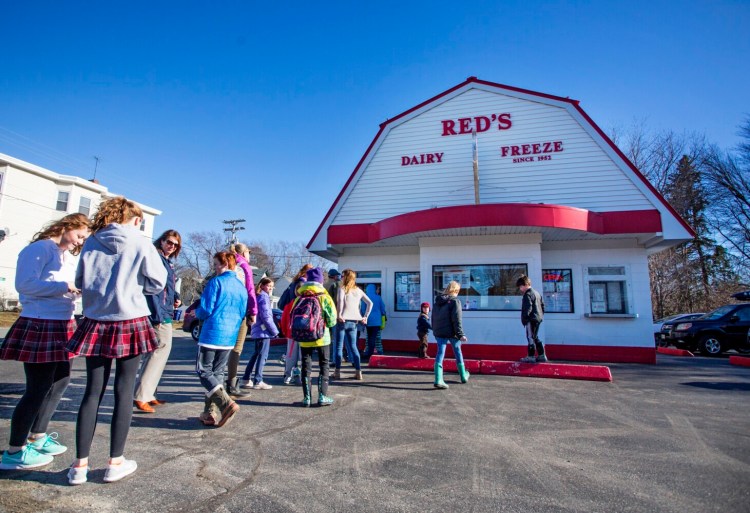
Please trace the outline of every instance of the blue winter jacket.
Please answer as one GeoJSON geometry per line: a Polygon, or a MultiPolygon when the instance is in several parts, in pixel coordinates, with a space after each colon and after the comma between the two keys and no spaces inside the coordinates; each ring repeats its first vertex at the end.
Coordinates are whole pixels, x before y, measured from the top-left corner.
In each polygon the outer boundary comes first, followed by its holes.
{"type": "Polygon", "coordinates": [[[273,317],[270,297],[265,291],[261,291],[261,293],[256,295],[257,303],[257,313],[256,320],[251,329],[250,338],[256,339],[259,338],[275,338],[278,334],[278,330],[274,322],[273,317]]]}
{"type": "Polygon", "coordinates": [[[195,312],[196,318],[203,321],[199,339],[199,345],[217,349],[229,349],[234,347],[241,322],[244,322],[247,307],[248,295],[242,283],[238,280],[234,271],[230,270],[211,279],[206,286],[201,296],[200,303],[195,312]]]}
{"type": "Polygon", "coordinates": [[[154,326],[166,321],[171,323],[174,313],[174,304],[180,297],[176,290],[176,278],[172,259],[169,259],[159,252],[162,261],[167,271],[167,280],[165,288],[157,294],[145,296],[151,313],[149,319],[154,326]]]}
{"type": "Polygon", "coordinates": [[[382,324],[382,317],[387,316],[384,302],[381,296],[376,293],[376,287],[373,283],[366,286],[366,295],[370,298],[373,303],[372,309],[367,319],[367,327],[380,327],[382,324]]]}

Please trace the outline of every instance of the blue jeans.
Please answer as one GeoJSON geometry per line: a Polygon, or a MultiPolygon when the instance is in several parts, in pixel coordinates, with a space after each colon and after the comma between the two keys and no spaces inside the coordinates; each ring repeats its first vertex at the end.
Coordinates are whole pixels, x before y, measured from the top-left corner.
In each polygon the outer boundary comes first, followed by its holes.
{"type": "Polygon", "coordinates": [[[361,370],[361,364],[360,355],[357,346],[357,322],[353,321],[346,321],[343,323],[339,323],[337,326],[338,340],[336,346],[337,351],[335,355],[335,368],[340,370],[343,353],[343,346],[345,342],[349,359],[354,367],[357,371],[361,370]]]}
{"type": "Polygon", "coordinates": [[[365,352],[365,354],[368,358],[374,354],[378,354],[382,355],[383,351],[381,335],[381,331],[382,331],[380,326],[367,326],[367,346],[365,352]]]}
{"type": "Polygon", "coordinates": [[[437,353],[435,359],[435,364],[441,366],[445,356],[446,347],[449,342],[452,345],[455,356],[456,363],[461,364],[464,362],[461,350],[461,343],[460,339],[454,338],[444,338],[436,337],[437,345],[437,353]]]}
{"type": "Polygon", "coordinates": [[[255,351],[248,363],[244,373],[243,379],[248,381],[253,370],[255,375],[253,383],[256,385],[263,381],[263,370],[267,360],[270,348],[270,338],[258,338],[250,340],[255,343],[255,351]]]}
{"type": "Polygon", "coordinates": [[[213,349],[199,346],[196,364],[196,372],[198,375],[201,383],[207,391],[213,390],[218,386],[224,384],[224,370],[227,364],[231,350],[231,346],[224,350],[213,349]]]}

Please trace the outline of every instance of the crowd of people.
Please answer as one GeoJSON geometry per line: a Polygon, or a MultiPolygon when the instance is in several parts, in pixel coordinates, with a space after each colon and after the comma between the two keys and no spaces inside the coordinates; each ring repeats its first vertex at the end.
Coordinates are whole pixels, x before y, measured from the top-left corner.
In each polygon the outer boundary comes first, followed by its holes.
{"type": "MultiPolygon", "coordinates": [[[[40,230],[18,257],[16,284],[24,309],[0,346],[0,359],[23,361],[27,387],[12,415],[8,449],[1,454],[0,469],[31,469],[45,466],[67,451],[55,432],[48,432],[49,423],[70,381],[70,359],[76,356],[85,357],[86,385],[76,420],[76,456],[67,474],[70,485],[87,482],[91,447],[101,403],[114,365],[114,405],[111,423],[109,459],[103,481],[115,482],[135,472],[138,463],[123,456],[134,408],[149,414],[166,402],[155,396],[172,347],[172,321],[181,301],[175,285],[174,261],[183,243],[177,230],[167,230],[151,244],[139,231],[144,214],[134,202],[119,196],[102,202],[92,220],[81,214],[70,214],[40,230]],[[74,304],[80,297],[84,313],[79,323],[74,319],[74,304]]],[[[306,263],[279,300],[286,343],[284,384],[300,379],[303,407],[331,405],[334,401],[329,392],[329,381],[342,379],[342,362],[346,357],[354,369],[354,380],[363,381],[362,358],[383,353],[381,334],[387,321],[385,304],[372,283],[364,291],[357,286],[355,270],[329,270],[329,287],[324,287],[324,270],[306,263]],[[312,355],[318,359],[317,398],[312,390],[312,355]],[[366,352],[360,356],[356,341],[361,328],[366,329],[366,352]]],[[[275,281],[265,277],[255,284],[247,246],[240,243],[213,255],[214,276],[205,284],[195,315],[202,322],[194,371],[205,391],[204,408],[198,418],[206,426],[223,427],[241,409],[234,399],[247,395],[247,389],[266,390],[273,388],[262,378],[271,340],[279,335],[270,304],[275,281]],[[247,331],[255,349],[240,380],[237,374],[247,331]]],[[[427,358],[427,335],[432,330],[438,345],[434,366],[434,388],[448,389],[443,379],[443,365],[447,344],[452,346],[462,384],[469,380],[460,345],[468,340],[463,331],[459,284],[453,280],[436,298],[431,319],[429,303],[423,303],[417,322],[420,358],[427,358]]],[[[516,284],[523,294],[522,323],[526,326],[529,354],[525,361],[546,361],[543,344],[537,335],[544,311],[543,299],[524,275],[516,284]]]]}

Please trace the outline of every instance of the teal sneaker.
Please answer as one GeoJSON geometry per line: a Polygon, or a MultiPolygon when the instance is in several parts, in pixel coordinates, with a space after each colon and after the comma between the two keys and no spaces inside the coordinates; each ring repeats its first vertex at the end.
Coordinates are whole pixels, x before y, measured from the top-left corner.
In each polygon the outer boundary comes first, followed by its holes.
{"type": "Polygon", "coordinates": [[[303,407],[310,407],[311,405],[311,398],[309,395],[305,395],[303,399],[302,404],[303,407]]]}
{"type": "Polygon", "coordinates": [[[323,394],[319,394],[318,405],[321,406],[326,406],[330,405],[334,403],[334,399],[330,397],[323,394]]]}
{"type": "Polygon", "coordinates": [[[35,449],[38,453],[54,456],[62,454],[67,451],[67,447],[57,442],[58,433],[53,432],[35,440],[29,440],[29,445],[35,449]]]}
{"type": "Polygon", "coordinates": [[[53,456],[40,453],[28,443],[21,451],[11,454],[4,450],[0,464],[0,469],[11,470],[16,470],[31,469],[47,465],[53,461],[53,456]]]}

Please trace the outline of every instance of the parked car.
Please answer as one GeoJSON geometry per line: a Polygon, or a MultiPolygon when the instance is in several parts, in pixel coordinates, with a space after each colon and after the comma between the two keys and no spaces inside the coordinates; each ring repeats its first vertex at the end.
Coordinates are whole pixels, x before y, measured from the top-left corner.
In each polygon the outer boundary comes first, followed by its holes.
{"type": "Polygon", "coordinates": [[[654,321],[653,326],[656,347],[660,345],[666,347],[672,343],[672,329],[679,321],[690,320],[698,318],[704,315],[704,312],[700,312],[696,313],[683,313],[670,316],[654,321]]]}
{"type": "MultiPolygon", "coordinates": [[[[189,332],[194,340],[198,341],[200,333],[200,323],[195,316],[195,310],[201,301],[197,300],[186,309],[183,315],[183,331],[189,332]]],[[[280,330],[282,310],[278,309],[274,309],[272,310],[274,322],[281,333],[281,328],[280,330]]],[[[249,329],[248,331],[248,337],[249,335],[249,329]]]]}
{"type": "Polygon", "coordinates": [[[734,349],[743,354],[750,353],[750,348],[747,341],[750,328],[750,303],[741,304],[725,305],[699,318],[687,321],[681,321],[674,325],[671,339],[676,347],[691,350],[700,350],[704,355],[716,356],[730,349],[734,349]]]}
{"type": "Polygon", "coordinates": [[[731,295],[731,297],[741,301],[750,301],[750,290],[746,291],[740,292],[731,295]]]}

